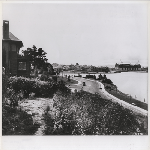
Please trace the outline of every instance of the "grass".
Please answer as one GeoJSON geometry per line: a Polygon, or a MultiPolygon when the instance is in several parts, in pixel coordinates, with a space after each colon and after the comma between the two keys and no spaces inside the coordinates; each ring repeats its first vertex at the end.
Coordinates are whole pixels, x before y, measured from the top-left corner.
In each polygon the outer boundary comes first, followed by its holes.
{"type": "Polygon", "coordinates": [[[46,128],[45,133],[47,135],[128,135],[143,134],[147,135],[148,133],[148,129],[145,122],[149,119],[147,117],[143,118],[142,116],[138,116],[138,117],[131,111],[123,107],[116,103],[114,103],[108,100],[102,99],[99,95],[95,94],[88,93],[88,92],[81,91],[67,96],[63,96],[59,93],[55,94],[55,95],[53,99],[55,104],[53,115],[51,113],[44,116],[46,124],[46,128]]]}
{"type": "Polygon", "coordinates": [[[106,89],[108,93],[109,93],[118,98],[128,103],[132,104],[133,103],[137,106],[143,109],[148,110],[148,104],[145,103],[137,100],[129,96],[128,96],[125,94],[121,92],[117,91],[117,92],[113,90],[110,90],[106,89]]]}

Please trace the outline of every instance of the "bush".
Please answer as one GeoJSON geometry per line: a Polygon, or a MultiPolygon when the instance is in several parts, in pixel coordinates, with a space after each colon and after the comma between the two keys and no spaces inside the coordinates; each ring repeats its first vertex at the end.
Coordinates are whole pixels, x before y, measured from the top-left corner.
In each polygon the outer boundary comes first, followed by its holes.
{"type": "Polygon", "coordinates": [[[8,77],[6,75],[2,74],[2,100],[5,100],[5,94],[7,90],[8,84],[7,80],[8,82],[8,77]]]}
{"type": "Polygon", "coordinates": [[[47,81],[48,79],[48,75],[46,75],[42,74],[40,78],[41,81],[47,81]]]}
{"type": "Polygon", "coordinates": [[[30,93],[35,93],[35,96],[38,97],[52,97],[54,93],[58,90],[62,91],[67,94],[70,93],[70,89],[66,87],[64,83],[62,82],[57,83],[51,79],[50,79],[47,81],[43,81],[35,79],[26,78],[22,77],[12,77],[8,79],[8,83],[7,86],[9,89],[13,89],[17,95],[18,94],[21,92],[23,93],[23,97],[26,98],[28,98],[30,93]]]}
{"type": "Polygon", "coordinates": [[[137,129],[143,134],[147,134],[147,132],[144,128],[143,124],[140,124],[137,120],[135,115],[130,110],[126,109],[118,104],[114,103],[109,100],[102,99],[99,95],[95,94],[92,94],[82,91],[71,95],[67,96],[62,95],[61,92],[55,94],[54,99],[53,97],[54,102],[53,115],[51,113],[45,116],[46,123],[46,127],[45,134],[52,135],[56,135],[54,134],[61,135],[132,135],[137,133],[137,129]]]}
{"type": "Polygon", "coordinates": [[[13,108],[9,106],[5,105],[3,105],[2,108],[2,135],[32,135],[36,132],[39,127],[39,125],[37,124],[33,124],[33,120],[31,115],[28,114],[24,111],[16,109],[18,108],[13,108]]]}
{"type": "Polygon", "coordinates": [[[58,82],[57,87],[58,90],[56,91],[61,91],[63,95],[71,94],[71,90],[67,87],[66,87],[64,82],[62,80],[58,82]]]}
{"type": "Polygon", "coordinates": [[[12,78],[8,78],[7,76],[3,75],[2,84],[3,84],[2,89],[2,135],[33,135],[35,132],[39,127],[39,125],[37,124],[33,124],[33,120],[31,115],[30,115],[18,108],[18,101],[22,99],[23,97],[20,92],[19,86],[20,87],[23,89],[26,90],[23,85],[23,84],[25,81],[24,80],[22,81],[19,77],[18,81],[14,76],[13,80],[12,78]],[[18,85],[19,87],[17,87],[18,85]]]}
{"type": "Polygon", "coordinates": [[[86,78],[89,78],[96,79],[96,76],[94,75],[86,75],[86,78]]]}
{"type": "Polygon", "coordinates": [[[34,80],[30,80],[29,78],[21,77],[10,77],[8,80],[8,88],[12,89],[16,92],[14,93],[20,93],[18,92],[23,91],[24,95],[25,98],[29,97],[30,92],[34,91],[33,90],[34,84],[37,82],[34,80]]]}
{"type": "Polygon", "coordinates": [[[113,82],[109,79],[104,79],[103,78],[102,83],[113,84],[113,82]]]}
{"type": "Polygon", "coordinates": [[[56,83],[57,81],[57,76],[53,76],[52,78],[56,83]]]}

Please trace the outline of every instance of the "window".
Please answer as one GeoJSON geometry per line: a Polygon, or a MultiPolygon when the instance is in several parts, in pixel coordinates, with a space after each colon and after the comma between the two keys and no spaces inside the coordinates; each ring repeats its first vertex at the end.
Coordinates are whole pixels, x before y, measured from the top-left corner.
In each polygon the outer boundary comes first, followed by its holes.
{"type": "Polygon", "coordinates": [[[18,66],[18,70],[26,70],[26,62],[19,62],[18,66]]]}

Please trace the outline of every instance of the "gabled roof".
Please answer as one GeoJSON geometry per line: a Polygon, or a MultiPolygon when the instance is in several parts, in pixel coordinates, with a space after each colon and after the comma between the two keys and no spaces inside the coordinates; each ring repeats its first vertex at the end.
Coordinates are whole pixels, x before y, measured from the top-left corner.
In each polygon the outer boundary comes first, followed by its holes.
{"type": "Polygon", "coordinates": [[[22,46],[23,48],[23,44],[21,40],[20,40],[16,37],[10,32],[9,33],[9,39],[2,39],[4,40],[11,41],[18,42],[18,43],[21,49],[22,46]]]}
{"type": "Polygon", "coordinates": [[[9,39],[15,41],[22,41],[20,40],[16,37],[10,32],[9,33],[9,39]]]}

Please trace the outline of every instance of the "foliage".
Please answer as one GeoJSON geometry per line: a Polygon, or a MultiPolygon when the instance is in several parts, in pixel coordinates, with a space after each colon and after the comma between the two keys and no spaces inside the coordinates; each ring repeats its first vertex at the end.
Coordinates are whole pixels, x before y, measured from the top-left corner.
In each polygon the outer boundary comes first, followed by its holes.
{"type": "MultiPolygon", "coordinates": [[[[22,108],[18,108],[18,101],[22,99],[23,97],[22,93],[19,93],[19,87],[17,89],[16,85],[13,85],[14,87],[14,89],[12,89],[12,85],[9,89],[9,82],[6,81],[10,79],[7,76],[3,75],[3,79],[2,82],[3,86],[2,91],[2,135],[30,135],[34,134],[37,129],[38,129],[39,125],[37,124],[33,124],[33,120],[31,115],[28,114],[24,111],[20,109],[22,108]]],[[[21,85],[22,87],[22,84],[20,84],[17,86],[21,85]]]]}
{"type": "Polygon", "coordinates": [[[8,87],[9,89],[13,89],[15,92],[16,93],[20,93],[20,91],[22,91],[25,98],[27,98],[29,96],[30,92],[33,92],[33,88],[36,82],[35,80],[30,80],[29,78],[21,77],[10,77],[8,80],[8,87]]]}
{"type": "Polygon", "coordinates": [[[70,93],[70,90],[66,87],[64,83],[62,82],[57,83],[50,79],[47,80],[49,81],[43,81],[35,79],[33,79],[22,77],[10,77],[8,80],[8,88],[11,89],[12,89],[16,92],[14,93],[18,93],[22,92],[24,98],[28,98],[30,93],[35,93],[35,96],[38,97],[52,97],[54,93],[58,90],[63,91],[65,93],[70,93]]]}
{"type": "Polygon", "coordinates": [[[41,48],[37,49],[35,45],[34,44],[32,48],[27,48],[29,49],[25,50],[22,51],[23,55],[28,57],[31,63],[34,67],[34,69],[38,69],[36,68],[41,69],[41,67],[43,71],[47,71],[50,72],[48,73],[52,75],[54,74],[54,70],[52,65],[46,61],[49,59],[46,58],[46,54],[48,54],[41,48]]]}
{"type": "Polygon", "coordinates": [[[28,56],[30,60],[31,61],[33,66],[37,66],[39,68],[43,66],[46,62],[47,61],[46,57],[46,53],[43,49],[42,51],[42,48],[37,49],[36,46],[32,45],[34,46],[31,48],[26,49],[28,50],[24,50],[21,52],[25,55],[23,56],[28,56]]]}
{"type": "Polygon", "coordinates": [[[2,74],[2,99],[4,99],[3,96],[4,98],[7,87],[7,83],[8,77],[6,75],[2,74]]]}
{"type": "Polygon", "coordinates": [[[96,76],[94,75],[86,75],[86,78],[89,78],[96,79],[96,76]]]}
{"type": "Polygon", "coordinates": [[[18,105],[18,101],[28,97],[30,93],[35,93],[35,96],[44,97],[51,97],[57,90],[61,90],[65,94],[69,94],[70,90],[66,87],[65,86],[63,82],[57,83],[59,84],[56,83],[51,80],[48,82],[38,81],[40,80],[21,77],[13,77],[7,78],[4,74],[3,76],[2,82],[3,86],[2,93],[3,94],[2,101],[2,128],[2,134],[5,135],[31,135],[35,133],[39,127],[39,124],[33,124],[33,120],[31,115],[26,113],[26,112],[20,109],[18,105]]]}
{"type": "Polygon", "coordinates": [[[39,127],[39,125],[37,124],[33,124],[33,120],[31,115],[27,114],[26,112],[21,110],[22,109],[18,110],[17,108],[13,108],[7,105],[3,105],[2,108],[2,135],[32,135],[36,132],[39,127]]]}
{"type": "Polygon", "coordinates": [[[107,79],[104,79],[103,78],[102,83],[113,84],[113,82],[109,79],[105,78],[107,79]]]}
{"type": "Polygon", "coordinates": [[[68,96],[64,96],[61,92],[55,94],[53,100],[54,100],[53,113],[48,113],[48,114],[44,116],[46,124],[46,128],[45,133],[47,135],[130,135],[137,134],[137,132],[141,132],[143,134],[147,134],[147,130],[144,129],[143,124],[140,124],[137,120],[135,115],[130,110],[126,109],[118,104],[114,103],[109,100],[102,99],[99,95],[95,94],[92,94],[82,91],[68,96]]]}
{"type": "Polygon", "coordinates": [[[106,72],[106,73],[110,72],[110,69],[107,67],[96,67],[92,66],[91,71],[94,72],[106,72]]]}

